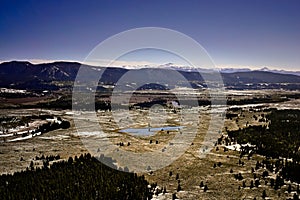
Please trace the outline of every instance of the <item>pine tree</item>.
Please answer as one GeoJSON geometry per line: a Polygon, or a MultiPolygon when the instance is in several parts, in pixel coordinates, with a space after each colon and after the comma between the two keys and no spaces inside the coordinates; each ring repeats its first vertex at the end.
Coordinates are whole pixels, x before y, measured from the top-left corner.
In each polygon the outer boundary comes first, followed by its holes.
{"type": "Polygon", "coordinates": [[[251,180],[250,184],[250,188],[251,190],[254,186],[253,180],[251,180]]]}
{"type": "Polygon", "coordinates": [[[174,200],[178,199],[175,192],[174,194],[173,192],[172,196],[172,200],[174,200]]]}
{"type": "Polygon", "coordinates": [[[265,189],[262,194],[262,198],[265,199],[267,196],[265,189]]]}
{"type": "Polygon", "coordinates": [[[204,184],[202,180],[199,186],[201,187],[204,187],[204,184]]]}
{"type": "Polygon", "coordinates": [[[291,189],[292,191],[291,186],[289,183],[288,190],[287,189],[288,193],[291,193],[291,189]]]}
{"type": "Polygon", "coordinates": [[[246,186],[246,182],[244,180],[243,182],[243,188],[247,187],[246,186]]]}
{"type": "Polygon", "coordinates": [[[208,186],[206,184],[204,187],[204,191],[205,193],[208,189],[208,186]]]}
{"type": "Polygon", "coordinates": [[[295,193],[294,192],[293,199],[294,200],[299,200],[299,196],[295,193]]]}
{"type": "Polygon", "coordinates": [[[178,183],[177,192],[181,191],[182,187],[181,189],[180,183],[179,185],[178,183]]]}
{"type": "Polygon", "coordinates": [[[34,169],[34,165],[33,161],[31,161],[30,166],[31,171],[35,170],[34,169]]]}
{"type": "Polygon", "coordinates": [[[257,188],[260,184],[260,181],[258,180],[259,179],[255,180],[255,185],[257,188]]]}

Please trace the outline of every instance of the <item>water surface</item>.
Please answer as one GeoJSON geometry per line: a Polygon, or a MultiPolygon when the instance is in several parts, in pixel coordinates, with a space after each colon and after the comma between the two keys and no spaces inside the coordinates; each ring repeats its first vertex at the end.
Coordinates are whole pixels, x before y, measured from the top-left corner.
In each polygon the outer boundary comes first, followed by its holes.
{"type": "Polygon", "coordinates": [[[120,132],[123,132],[128,133],[133,135],[144,136],[149,136],[153,135],[157,132],[159,131],[163,131],[178,130],[178,131],[182,129],[184,127],[182,126],[166,126],[162,127],[157,127],[141,128],[129,128],[120,130],[120,132]]]}

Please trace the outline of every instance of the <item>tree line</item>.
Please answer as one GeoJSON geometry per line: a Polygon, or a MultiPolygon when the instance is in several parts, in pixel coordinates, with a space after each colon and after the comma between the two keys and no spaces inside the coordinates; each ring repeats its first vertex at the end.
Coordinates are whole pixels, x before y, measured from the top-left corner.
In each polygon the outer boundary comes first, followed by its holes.
{"type": "Polygon", "coordinates": [[[152,196],[151,187],[148,187],[149,183],[145,180],[144,176],[138,176],[134,173],[129,173],[116,170],[101,163],[97,158],[93,157],[89,154],[85,154],[74,158],[71,157],[67,160],[55,162],[49,166],[38,167],[34,169],[27,168],[27,170],[10,174],[4,174],[0,176],[0,193],[1,199],[151,199],[152,196]]]}

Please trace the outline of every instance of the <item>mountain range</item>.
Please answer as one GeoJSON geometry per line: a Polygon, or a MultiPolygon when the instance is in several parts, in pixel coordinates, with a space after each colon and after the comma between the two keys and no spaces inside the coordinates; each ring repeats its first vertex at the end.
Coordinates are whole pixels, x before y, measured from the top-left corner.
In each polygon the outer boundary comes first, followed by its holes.
{"type": "MultiPolygon", "coordinates": [[[[150,76],[156,75],[156,84],[161,80],[169,80],[171,75],[172,71],[178,72],[185,77],[185,79],[189,81],[193,87],[205,87],[205,80],[201,77],[209,76],[218,72],[207,69],[198,69],[198,71],[194,69],[185,67],[177,67],[169,64],[167,68],[160,67],[158,68],[137,68],[131,69],[116,67],[105,68],[88,65],[83,65],[77,62],[57,62],[38,64],[34,64],[24,61],[12,61],[8,62],[4,62],[0,64],[0,87],[23,89],[33,89],[38,90],[45,89],[54,90],[63,87],[65,82],[72,82],[76,79],[77,73],[79,69],[86,75],[85,79],[97,80],[100,74],[103,73],[99,83],[106,85],[113,85],[125,74],[130,71],[135,77],[131,77],[133,82],[137,80],[142,82],[146,73],[150,76]]],[[[219,70],[224,83],[227,88],[236,89],[300,89],[300,72],[293,72],[281,70],[271,70],[264,68],[260,70],[240,69],[225,69],[219,70]]],[[[175,86],[178,83],[174,82],[175,86]]]]}
{"type": "MultiPolygon", "coordinates": [[[[148,67],[154,68],[171,69],[181,71],[194,72],[198,71],[199,72],[207,72],[212,71],[211,69],[201,68],[197,68],[189,66],[177,65],[173,63],[165,63],[167,64],[159,65],[143,65],[131,66],[133,65],[126,66],[122,66],[122,68],[129,69],[137,69],[150,68],[148,67]]],[[[244,72],[257,71],[263,71],[276,73],[285,74],[289,74],[296,75],[300,76],[300,71],[280,70],[274,69],[270,69],[267,67],[263,67],[259,69],[253,70],[249,68],[243,67],[244,68],[221,67],[223,68],[218,68],[219,72],[224,73],[244,72]]]]}

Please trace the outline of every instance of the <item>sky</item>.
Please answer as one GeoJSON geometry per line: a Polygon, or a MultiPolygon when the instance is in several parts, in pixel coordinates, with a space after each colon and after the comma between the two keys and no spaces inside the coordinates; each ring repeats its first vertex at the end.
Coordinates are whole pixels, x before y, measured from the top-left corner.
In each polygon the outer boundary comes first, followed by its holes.
{"type": "MultiPolygon", "coordinates": [[[[194,39],[203,46],[218,67],[241,67],[260,68],[266,66],[273,69],[300,70],[300,1],[296,0],[237,0],[181,1],[177,0],[125,1],[106,0],[96,1],[67,1],[63,0],[41,1],[28,1],[0,0],[0,60],[30,60],[35,62],[49,60],[66,60],[83,61],[88,54],[102,41],[120,32],[139,27],[160,27],[172,29],[183,33],[194,39]]],[[[132,64],[136,63],[133,55],[130,60],[123,60],[132,64]]],[[[136,57],[139,62],[144,59],[136,57]]]]}

